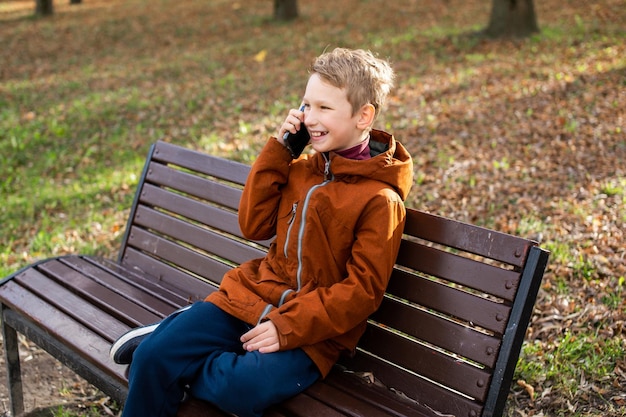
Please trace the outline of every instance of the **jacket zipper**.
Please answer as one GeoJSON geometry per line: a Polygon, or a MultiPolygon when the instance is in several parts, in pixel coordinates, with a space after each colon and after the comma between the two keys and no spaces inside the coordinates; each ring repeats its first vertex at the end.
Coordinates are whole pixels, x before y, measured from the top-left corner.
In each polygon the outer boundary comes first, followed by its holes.
{"type": "MultiPolygon", "coordinates": [[[[302,243],[305,226],[305,222],[306,214],[311,195],[317,189],[327,184],[335,178],[330,170],[330,160],[327,153],[322,153],[325,159],[324,178],[323,182],[310,188],[305,197],[305,198],[301,215],[302,220],[299,228],[297,246],[297,258],[298,262],[297,271],[297,288],[295,292],[299,292],[301,288],[302,260],[302,243]]],[[[298,203],[294,203],[292,207],[292,216],[287,224],[289,224],[284,249],[284,254],[286,258],[289,239],[296,215],[298,203]]],[[[263,319],[269,313],[273,307],[271,304],[268,304],[262,313],[257,324],[259,324],[263,319]]],[[[289,294],[295,290],[290,289],[286,289],[281,296],[278,307],[280,307],[284,302],[288,294],[289,294]]]]}
{"type": "Polygon", "coordinates": [[[306,214],[312,193],[317,189],[327,184],[335,178],[330,170],[330,160],[327,153],[323,153],[325,161],[324,176],[324,180],[323,182],[312,187],[308,191],[304,201],[301,216],[301,221],[298,235],[297,248],[297,260],[298,264],[297,269],[297,292],[301,291],[302,276],[302,243],[306,222],[306,214]]]}
{"type": "Polygon", "coordinates": [[[286,259],[288,254],[287,251],[289,242],[292,229],[296,215],[298,203],[297,202],[292,205],[291,217],[288,222],[289,228],[288,226],[287,236],[284,245],[284,255],[286,259]]]}
{"type": "Polygon", "coordinates": [[[267,304],[261,314],[258,320],[256,325],[258,326],[267,315],[273,309],[273,305],[271,304],[267,304]]]}

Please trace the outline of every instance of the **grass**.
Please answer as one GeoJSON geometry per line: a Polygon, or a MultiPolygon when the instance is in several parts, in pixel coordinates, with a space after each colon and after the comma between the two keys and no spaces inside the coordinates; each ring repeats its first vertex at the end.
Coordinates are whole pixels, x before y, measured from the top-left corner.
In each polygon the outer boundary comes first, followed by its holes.
{"type": "MultiPolygon", "coordinates": [[[[111,409],[105,407],[104,409],[109,410],[109,413],[103,412],[103,407],[98,405],[92,405],[88,407],[81,407],[77,406],[69,407],[60,406],[51,408],[34,417],[100,417],[104,415],[114,415],[111,409]]],[[[116,408],[112,409],[116,411],[116,408]]]]}
{"type": "Polygon", "coordinates": [[[33,19],[30,1],[0,2],[0,63],[0,273],[3,277],[40,258],[76,252],[115,256],[145,155],[151,142],[161,139],[251,163],[269,134],[273,134],[288,108],[297,105],[304,86],[308,61],[323,50],[337,45],[368,48],[391,60],[398,74],[397,87],[378,125],[393,131],[410,149],[416,166],[416,183],[407,205],[535,239],[553,253],[514,380],[522,379],[535,390],[532,400],[524,388],[515,384],[511,391],[511,415],[625,416],[626,401],[618,384],[624,384],[624,299],[626,207],[626,138],[624,134],[626,70],[625,4],[623,0],[536,2],[542,32],[526,40],[486,41],[473,35],[487,20],[490,2],[453,0],[446,2],[388,2],[383,9],[374,2],[347,0],[330,11],[323,3],[301,2],[302,19],[285,25],[270,22],[271,1],[244,5],[223,0],[148,3],[144,0],[93,0],[76,7],[56,1],[56,15],[49,19],[33,19]]]}
{"type": "Polygon", "coordinates": [[[617,362],[626,355],[626,348],[620,338],[614,337],[603,340],[598,344],[598,334],[577,334],[567,331],[555,345],[555,349],[548,349],[540,342],[529,343],[524,346],[524,358],[517,370],[517,376],[533,386],[546,385],[550,387],[550,393],[557,392],[568,400],[573,401],[585,392],[593,389],[602,390],[598,385],[592,386],[597,381],[605,381],[612,382],[614,370],[617,362]]]}

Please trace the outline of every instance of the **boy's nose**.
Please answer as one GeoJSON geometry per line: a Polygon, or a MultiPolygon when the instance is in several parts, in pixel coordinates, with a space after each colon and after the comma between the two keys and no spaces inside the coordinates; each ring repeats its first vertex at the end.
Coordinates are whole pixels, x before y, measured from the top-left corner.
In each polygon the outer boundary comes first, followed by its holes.
{"type": "Polygon", "coordinates": [[[304,116],[303,123],[308,127],[309,127],[315,124],[316,120],[314,113],[312,110],[307,110],[309,111],[305,111],[304,116]]]}

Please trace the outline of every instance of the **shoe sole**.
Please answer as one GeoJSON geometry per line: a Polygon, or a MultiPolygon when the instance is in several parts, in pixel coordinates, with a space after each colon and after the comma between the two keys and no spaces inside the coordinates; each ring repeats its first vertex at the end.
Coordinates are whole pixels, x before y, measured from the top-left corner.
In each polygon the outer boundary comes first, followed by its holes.
{"type": "Polygon", "coordinates": [[[110,352],[110,359],[115,362],[114,358],[119,349],[131,340],[145,335],[151,333],[158,327],[159,323],[154,324],[141,327],[131,330],[119,338],[115,342],[111,347],[110,352]]]}
{"type": "MultiPolygon", "coordinates": [[[[112,361],[117,363],[114,358],[119,349],[131,340],[135,338],[140,337],[153,332],[160,323],[158,322],[153,324],[140,327],[130,330],[119,338],[114,342],[110,349],[109,356],[112,361]]],[[[171,315],[176,315],[191,308],[193,304],[189,304],[173,312],[171,315]]]]}

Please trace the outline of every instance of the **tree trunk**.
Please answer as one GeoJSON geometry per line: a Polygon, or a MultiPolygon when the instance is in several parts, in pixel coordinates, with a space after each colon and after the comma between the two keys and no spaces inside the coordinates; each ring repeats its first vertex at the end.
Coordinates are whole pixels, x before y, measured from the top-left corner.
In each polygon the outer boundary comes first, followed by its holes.
{"type": "Polygon", "coordinates": [[[298,9],[297,0],[274,0],[274,18],[277,20],[284,21],[291,20],[297,18],[299,14],[298,9]]]}
{"type": "Polygon", "coordinates": [[[52,15],[53,13],[53,1],[51,0],[36,0],[36,9],[35,14],[41,16],[52,15]]]}
{"type": "Polygon", "coordinates": [[[489,25],[485,31],[486,35],[493,38],[500,37],[525,37],[530,35],[539,31],[534,6],[533,0],[492,0],[492,10],[489,25]]]}

